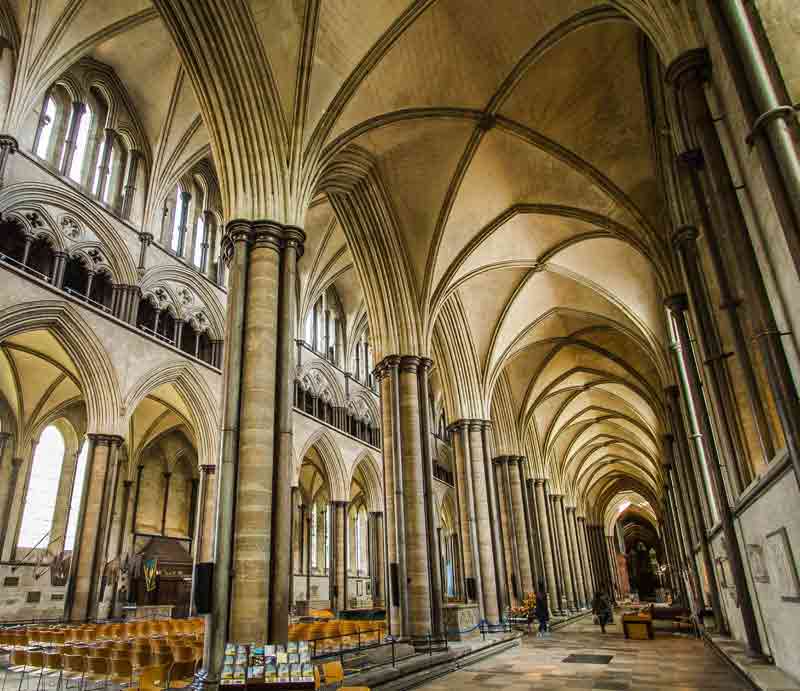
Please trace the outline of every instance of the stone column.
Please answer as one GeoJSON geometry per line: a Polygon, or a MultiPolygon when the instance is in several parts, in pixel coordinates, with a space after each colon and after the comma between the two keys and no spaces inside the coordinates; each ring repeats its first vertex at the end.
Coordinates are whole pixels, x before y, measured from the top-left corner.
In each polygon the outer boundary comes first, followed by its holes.
{"type": "Polygon", "coordinates": [[[374,570],[371,574],[372,578],[372,593],[373,603],[377,604],[386,597],[384,596],[386,579],[384,557],[384,543],[383,512],[370,512],[370,518],[372,522],[372,540],[371,544],[372,556],[371,560],[374,570]]]}
{"type": "MultiPolygon", "coordinates": [[[[465,578],[471,578],[475,586],[475,599],[479,605],[482,620],[487,617],[484,609],[483,586],[483,579],[481,575],[481,564],[478,537],[476,505],[473,481],[472,456],[469,435],[469,420],[461,420],[453,424],[456,455],[456,469],[461,474],[463,490],[463,503],[461,508],[463,537],[462,543],[465,565],[465,578]]],[[[465,581],[465,592],[469,598],[465,581]]]]}
{"type": "Polygon", "coordinates": [[[72,448],[67,448],[64,453],[50,532],[50,545],[54,554],[60,554],[64,548],[64,543],[75,479],[75,474],[79,452],[72,448]]]}
{"type": "Polygon", "coordinates": [[[104,144],[102,156],[98,168],[97,173],[99,181],[96,194],[96,198],[102,201],[105,195],[107,182],[109,182],[108,177],[108,173],[111,162],[111,157],[113,152],[113,148],[117,134],[112,128],[105,128],[104,135],[104,144]]]}
{"type": "Polygon", "coordinates": [[[571,573],[571,569],[566,532],[565,517],[563,507],[563,495],[557,494],[552,496],[554,514],[560,555],[562,576],[564,584],[564,594],[566,598],[568,611],[576,609],[576,605],[575,592],[571,573]]]}
{"type": "Polygon", "coordinates": [[[383,444],[382,444],[384,491],[384,502],[386,522],[386,562],[389,566],[387,598],[386,607],[389,631],[396,637],[404,634],[407,620],[405,605],[405,594],[402,585],[405,581],[405,560],[402,474],[400,469],[399,397],[397,373],[399,358],[391,357],[383,360],[376,369],[381,395],[381,405],[383,444]],[[397,587],[392,587],[393,580],[397,587]]]}
{"type": "Polygon", "coordinates": [[[333,509],[332,524],[334,538],[333,542],[334,568],[332,569],[334,577],[334,589],[332,593],[335,612],[340,613],[348,607],[347,578],[348,526],[348,501],[333,501],[331,504],[333,509]]]}
{"type": "Polygon", "coordinates": [[[4,184],[4,177],[7,164],[9,157],[18,151],[18,144],[15,138],[6,134],[0,134],[0,188],[1,190],[4,184]]]}
{"type": "Polygon", "coordinates": [[[587,530],[586,518],[582,516],[577,516],[577,528],[578,540],[581,551],[581,560],[583,565],[587,596],[587,606],[591,606],[594,594],[598,589],[598,581],[594,570],[592,567],[592,560],[587,530]]]}
{"type": "Polygon", "coordinates": [[[472,504],[468,501],[466,484],[467,478],[465,471],[469,466],[466,456],[468,452],[468,443],[466,439],[467,429],[465,425],[460,423],[455,423],[449,430],[453,446],[455,491],[457,509],[458,533],[459,538],[456,547],[459,556],[461,581],[459,587],[465,602],[469,600],[466,583],[466,578],[473,578],[473,544],[471,528],[474,522],[474,516],[468,512],[468,507],[472,504]]]}
{"type": "Polygon", "coordinates": [[[483,599],[484,616],[489,624],[498,624],[504,606],[500,603],[500,588],[505,579],[499,577],[495,560],[499,561],[502,550],[499,540],[499,522],[496,518],[494,500],[494,483],[488,484],[493,475],[486,472],[482,434],[483,423],[479,420],[471,420],[469,426],[469,437],[471,472],[477,544],[478,561],[480,565],[481,587],[483,599]]]}
{"type": "MultiPolygon", "coordinates": [[[[666,434],[663,438],[663,445],[665,450],[668,497],[672,504],[672,508],[678,507],[678,513],[672,512],[673,523],[678,550],[683,552],[695,598],[694,611],[699,612],[703,606],[703,596],[702,583],[696,561],[691,537],[689,512],[687,505],[689,496],[695,497],[696,488],[690,491],[685,485],[678,468],[678,464],[683,463],[681,446],[679,443],[677,453],[674,452],[674,446],[677,442],[673,434],[666,434]]],[[[668,402],[667,409],[671,419],[670,425],[679,435],[682,428],[677,426],[674,415],[675,397],[678,393],[675,386],[668,394],[668,402]]],[[[706,544],[705,551],[709,551],[704,533],[700,540],[706,544]]]]}
{"type": "Polygon", "coordinates": [[[506,462],[507,456],[499,456],[493,460],[491,470],[493,476],[495,491],[492,501],[497,508],[497,520],[500,536],[499,540],[500,554],[495,554],[496,569],[498,564],[503,564],[503,574],[500,581],[502,587],[498,586],[500,592],[506,594],[505,600],[510,607],[516,605],[519,598],[520,582],[516,546],[508,486],[508,479],[506,475],[506,462]]]}
{"type": "Polygon", "coordinates": [[[518,558],[519,562],[520,584],[523,597],[527,593],[533,593],[535,589],[529,548],[522,480],[520,473],[521,469],[520,465],[521,457],[509,456],[506,468],[508,473],[518,558]]]}
{"type": "Polygon", "coordinates": [[[11,545],[7,551],[6,547],[6,541],[9,534],[9,527],[12,509],[16,493],[19,475],[19,471],[24,462],[22,458],[15,457],[11,459],[11,463],[4,504],[0,521],[0,558],[5,558],[13,556],[15,545],[11,545]]]}
{"type": "Polygon", "coordinates": [[[139,164],[143,155],[139,150],[131,149],[128,154],[128,165],[123,192],[123,196],[121,214],[124,219],[129,219],[132,211],[135,198],[139,164]]]}
{"type": "Polygon", "coordinates": [[[79,101],[73,101],[67,135],[64,142],[64,147],[63,154],[60,166],[60,174],[67,176],[71,168],[75,153],[77,136],[81,122],[81,119],[86,109],[86,105],[79,101]]]}
{"type": "MultiPolygon", "coordinates": [[[[668,398],[668,409],[679,452],[674,458],[679,471],[680,483],[684,491],[688,485],[695,530],[700,542],[704,565],[710,589],[709,595],[718,633],[728,634],[723,614],[716,573],[708,539],[708,534],[702,505],[701,490],[702,477],[692,469],[692,456],[688,444],[688,435],[681,412],[679,387],[671,386],[665,390],[668,398]]],[[[697,424],[694,420],[692,438],[696,445],[701,445],[700,435],[696,428],[697,424]]],[[[689,558],[694,562],[694,551],[690,541],[689,548],[689,558]]],[[[681,492],[681,499],[686,506],[687,501],[685,494],[681,492]]],[[[677,350],[672,352],[677,361],[677,350]]],[[[702,583],[698,572],[698,584],[702,583]]]]}
{"type": "Polygon", "coordinates": [[[411,356],[401,357],[399,368],[399,395],[400,429],[402,440],[402,463],[404,494],[407,585],[409,608],[409,633],[413,638],[422,639],[432,632],[431,589],[425,502],[425,489],[419,395],[418,369],[421,359],[411,356]]]}
{"type": "Polygon", "coordinates": [[[526,478],[525,470],[526,462],[525,457],[519,457],[518,467],[520,486],[521,488],[528,549],[529,563],[533,588],[533,592],[538,591],[538,583],[543,577],[543,570],[541,564],[541,558],[538,548],[538,531],[536,525],[536,515],[533,482],[533,478],[526,478]]]}
{"type": "MultiPolygon", "coordinates": [[[[425,515],[427,539],[427,550],[429,570],[428,578],[430,586],[431,608],[431,632],[433,636],[440,637],[444,636],[444,626],[442,610],[443,600],[442,577],[442,569],[440,557],[439,532],[436,527],[435,498],[433,486],[433,438],[430,426],[432,414],[430,408],[430,390],[429,375],[433,362],[427,358],[421,358],[418,373],[418,391],[420,430],[422,446],[422,473],[425,503],[425,515]]],[[[369,381],[370,374],[366,377],[369,381]]]]}
{"type": "Polygon", "coordinates": [[[574,506],[566,507],[566,515],[569,540],[574,568],[574,572],[576,593],[576,605],[580,608],[585,608],[590,601],[590,597],[586,588],[586,583],[584,579],[583,564],[581,557],[577,532],[576,509],[574,506]]]}
{"type": "Polygon", "coordinates": [[[167,516],[172,472],[163,472],[164,483],[163,487],[164,491],[162,506],[161,531],[161,535],[166,535],[166,520],[167,516]]]}
{"type": "Polygon", "coordinates": [[[536,506],[542,546],[544,570],[550,607],[554,613],[560,613],[562,604],[558,601],[556,580],[551,538],[551,532],[545,493],[545,479],[534,479],[536,506]]]}
{"type": "Polygon", "coordinates": [[[72,554],[71,571],[65,601],[65,619],[72,621],[83,621],[94,616],[97,606],[98,590],[103,569],[103,553],[106,543],[106,517],[111,514],[112,478],[117,450],[123,441],[121,437],[110,435],[88,434],[89,443],[84,480],[84,484],[78,518],[76,539],[72,554]]]}

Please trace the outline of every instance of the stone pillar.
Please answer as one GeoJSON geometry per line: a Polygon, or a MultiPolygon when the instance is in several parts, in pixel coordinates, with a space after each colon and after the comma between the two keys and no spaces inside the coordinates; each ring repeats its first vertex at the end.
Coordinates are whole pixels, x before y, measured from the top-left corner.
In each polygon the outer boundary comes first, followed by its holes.
{"type": "MultiPolygon", "coordinates": [[[[429,375],[433,362],[427,358],[421,358],[418,372],[418,391],[420,430],[422,446],[422,472],[427,540],[427,551],[429,571],[428,576],[430,587],[431,611],[431,635],[441,638],[444,634],[443,609],[442,567],[440,557],[439,533],[436,523],[435,496],[433,486],[433,438],[430,426],[432,414],[430,408],[431,397],[429,375]]],[[[371,376],[368,371],[367,380],[371,376]]]]}
{"type": "Polygon", "coordinates": [[[124,219],[129,219],[132,211],[135,198],[139,164],[143,155],[139,150],[133,149],[128,152],[128,165],[123,192],[123,196],[121,214],[124,219]]]}
{"type": "Polygon", "coordinates": [[[371,573],[373,603],[377,604],[384,600],[386,577],[384,555],[384,543],[383,512],[370,512],[370,517],[372,525],[371,534],[372,538],[371,545],[371,562],[373,566],[373,570],[371,573]]]}
{"type": "Polygon", "coordinates": [[[697,420],[691,420],[700,427],[695,432],[699,437],[698,456],[705,461],[711,480],[711,484],[727,546],[727,555],[730,563],[746,637],[746,647],[749,655],[760,658],[763,654],[757,623],[745,572],[744,564],[716,447],[713,442],[710,420],[701,389],[702,385],[691,348],[686,313],[686,303],[685,296],[674,296],[667,302],[674,316],[678,337],[678,346],[681,350],[680,364],[681,376],[685,388],[684,395],[692,402],[697,420]]]}
{"type": "Polygon", "coordinates": [[[98,591],[104,565],[103,554],[106,543],[107,517],[110,517],[113,488],[112,484],[117,451],[123,441],[121,437],[110,435],[88,434],[89,441],[83,489],[77,525],[77,533],[72,555],[71,569],[65,602],[65,618],[70,621],[84,621],[94,616],[97,606],[98,591]]]}
{"type": "Polygon", "coordinates": [[[64,548],[65,535],[68,522],[72,496],[74,490],[75,474],[79,452],[72,448],[67,448],[64,453],[50,532],[50,545],[54,554],[60,554],[64,548]]]}
{"type": "Polygon", "coordinates": [[[707,295],[697,244],[698,231],[695,227],[685,226],[673,233],[672,242],[679,255],[697,320],[698,336],[707,366],[709,395],[717,410],[717,437],[724,446],[728,459],[726,463],[732,496],[738,496],[749,481],[751,474],[748,460],[744,455],[743,445],[738,433],[738,412],[736,402],[730,389],[730,381],[726,361],[727,355],[723,350],[707,295]]]}
{"type": "Polygon", "coordinates": [[[571,506],[566,508],[566,523],[574,568],[574,572],[576,596],[576,606],[584,609],[591,600],[586,588],[586,583],[584,579],[583,564],[581,557],[577,533],[576,508],[571,506]]]}
{"type": "Polygon", "coordinates": [[[496,519],[500,534],[499,543],[499,553],[495,554],[496,569],[501,563],[504,567],[502,577],[498,574],[498,592],[505,593],[505,600],[509,607],[517,604],[520,594],[520,581],[516,545],[508,485],[508,479],[506,475],[506,464],[507,456],[499,456],[493,460],[491,470],[493,477],[495,490],[493,498],[493,503],[496,508],[496,519]]]}
{"type": "Polygon", "coordinates": [[[583,565],[587,597],[587,606],[591,606],[594,594],[598,589],[599,582],[596,577],[596,573],[592,567],[592,560],[587,529],[586,518],[582,516],[577,516],[577,530],[578,540],[581,551],[581,561],[583,565]]]}
{"type": "Polygon", "coordinates": [[[543,569],[541,565],[541,557],[538,547],[538,530],[536,524],[536,514],[533,482],[533,478],[526,478],[525,470],[526,462],[525,457],[519,457],[518,468],[520,484],[522,493],[524,514],[526,530],[529,560],[533,589],[533,593],[538,591],[538,583],[543,579],[543,569]]]}
{"type": "MultiPolygon", "coordinates": [[[[684,491],[688,485],[695,530],[700,543],[704,565],[709,585],[709,596],[718,632],[728,634],[727,627],[723,613],[714,564],[708,540],[708,534],[702,505],[701,488],[702,478],[699,472],[695,472],[692,467],[692,455],[688,445],[688,435],[681,412],[679,387],[671,386],[666,389],[668,405],[672,428],[675,432],[675,437],[678,442],[677,448],[679,452],[674,458],[679,471],[680,483],[684,491]]],[[[697,446],[702,444],[699,433],[696,428],[697,422],[693,421],[692,439],[697,446]]],[[[694,551],[690,541],[689,548],[689,558],[694,562],[694,551]]],[[[687,502],[685,494],[681,493],[681,499],[685,506],[687,502]]],[[[673,355],[677,361],[677,350],[673,350],[673,355]]],[[[698,574],[698,584],[703,583],[698,574]]]]}
{"type": "MultiPolygon", "coordinates": [[[[691,535],[689,510],[687,506],[689,496],[695,497],[696,487],[691,490],[686,488],[678,468],[679,463],[685,463],[679,457],[683,455],[682,446],[676,442],[675,435],[665,434],[662,439],[665,452],[668,497],[674,509],[677,505],[678,512],[672,512],[673,523],[678,551],[682,552],[688,571],[695,600],[694,611],[699,612],[703,606],[702,582],[695,557],[691,535]],[[678,451],[674,453],[676,443],[678,451]]],[[[670,424],[678,435],[682,427],[676,426],[675,413],[677,386],[667,392],[668,398],[667,409],[671,419],[670,424]]],[[[706,544],[705,551],[709,551],[705,533],[700,540],[706,544]]]]}
{"type": "Polygon", "coordinates": [[[117,134],[112,128],[106,128],[104,132],[104,144],[102,156],[97,170],[98,182],[96,197],[102,201],[105,195],[106,190],[106,186],[109,182],[108,175],[113,149],[117,134]]]}
{"type": "Polygon", "coordinates": [[[376,369],[381,395],[381,404],[383,443],[383,455],[384,502],[386,521],[386,563],[390,566],[386,607],[389,631],[395,636],[404,635],[407,618],[405,607],[405,591],[402,585],[405,581],[405,554],[403,524],[403,486],[400,468],[399,397],[397,373],[399,358],[394,357],[384,359],[376,369]],[[392,586],[393,580],[397,587],[392,586]]]}
{"type": "Polygon", "coordinates": [[[6,491],[5,499],[0,520],[0,558],[4,559],[13,557],[15,545],[11,545],[9,549],[6,549],[6,543],[9,533],[10,522],[12,509],[16,493],[19,475],[19,471],[24,462],[23,458],[13,457],[11,461],[10,471],[6,491]]]}
{"type": "Polygon", "coordinates": [[[75,154],[77,136],[81,122],[81,119],[86,109],[86,105],[79,101],[73,101],[68,129],[64,144],[64,148],[60,168],[60,173],[65,176],[69,174],[75,154]]]}
{"type": "Polygon", "coordinates": [[[469,582],[474,583],[474,596],[479,605],[482,619],[486,617],[483,607],[482,581],[481,577],[475,504],[475,500],[472,476],[471,448],[469,438],[469,420],[460,420],[452,426],[456,459],[456,470],[459,476],[460,505],[460,517],[462,532],[461,544],[464,556],[465,578],[465,599],[470,600],[466,579],[473,579],[469,582]]]}
{"type": "Polygon", "coordinates": [[[510,492],[517,549],[519,563],[520,585],[523,597],[527,593],[533,593],[535,589],[529,548],[522,480],[520,473],[521,469],[520,465],[521,457],[509,456],[506,467],[510,486],[510,492]]]}
{"type": "Polygon", "coordinates": [[[421,359],[411,356],[401,357],[399,368],[399,396],[400,429],[402,440],[402,463],[404,494],[407,586],[409,609],[409,635],[420,640],[432,632],[431,590],[425,503],[425,487],[423,466],[418,371],[421,359]]]}
{"type": "Polygon", "coordinates": [[[556,531],[560,555],[562,576],[564,584],[564,594],[566,598],[568,611],[576,609],[576,605],[575,592],[571,572],[571,567],[567,539],[564,509],[563,499],[563,495],[557,494],[552,496],[553,506],[553,511],[556,524],[556,531]]]}
{"type": "Polygon", "coordinates": [[[15,154],[18,150],[18,144],[15,138],[6,134],[0,134],[0,189],[2,189],[4,182],[4,176],[9,156],[15,154]]]}
{"type": "Polygon", "coordinates": [[[484,616],[489,624],[497,624],[503,611],[501,588],[505,578],[498,573],[497,563],[502,564],[502,548],[499,538],[499,521],[496,516],[495,503],[493,499],[495,495],[492,475],[486,468],[482,435],[483,420],[471,420],[469,426],[469,437],[471,472],[477,540],[478,561],[480,565],[481,587],[483,599],[484,616]]]}
{"type": "Polygon", "coordinates": [[[347,578],[348,524],[348,501],[333,501],[331,504],[333,511],[331,523],[333,535],[333,547],[334,563],[332,567],[334,588],[331,594],[335,612],[340,613],[348,607],[347,578]]]}
{"type": "Polygon", "coordinates": [[[542,546],[544,570],[550,608],[555,613],[561,613],[561,604],[558,600],[554,561],[552,549],[551,530],[545,494],[545,479],[534,479],[535,499],[542,546]]]}

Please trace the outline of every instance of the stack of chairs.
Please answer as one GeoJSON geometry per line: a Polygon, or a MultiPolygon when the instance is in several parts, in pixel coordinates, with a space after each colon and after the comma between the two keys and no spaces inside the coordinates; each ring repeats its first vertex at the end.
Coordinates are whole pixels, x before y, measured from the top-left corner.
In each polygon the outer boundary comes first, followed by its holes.
{"type": "Polygon", "coordinates": [[[127,687],[150,691],[164,687],[177,688],[188,686],[202,658],[204,628],[202,619],[162,619],[107,623],[42,627],[31,626],[0,629],[0,659],[5,655],[7,664],[0,691],[24,691],[32,691],[31,682],[35,682],[35,691],[91,691],[113,687],[127,687]]]}
{"type": "Polygon", "coordinates": [[[327,653],[358,648],[381,642],[384,638],[386,633],[386,625],[384,621],[334,620],[329,619],[310,623],[304,623],[292,624],[289,628],[289,641],[296,641],[304,640],[310,642],[313,656],[321,656],[327,653]]]}

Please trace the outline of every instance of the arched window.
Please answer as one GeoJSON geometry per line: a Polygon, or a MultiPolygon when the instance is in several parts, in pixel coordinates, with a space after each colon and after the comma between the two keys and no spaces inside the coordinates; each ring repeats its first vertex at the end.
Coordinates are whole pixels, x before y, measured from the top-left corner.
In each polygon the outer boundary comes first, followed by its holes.
{"type": "Polygon", "coordinates": [[[71,499],[64,544],[64,550],[72,550],[74,546],[81,501],[84,485],[84,480],[86,469],[88,445],[83,443],[77,462],[75,472],[71,499]]]}
{"type": "Polygon", "coordinates": [[[45,238],[37,238],[31,245],[27,264],[29,268],[47,278],[50,278],[53,270],[54,262],[54,253],[49,240],[45,238]]]}
{"type": "Polygon", "coordinates": [[[18,541],[18,547],[27,548],[39,547],[45,550],[51,539],[59,536],[48,536],[52,525],[65,449],[64,439],[57,429],[51,425],[42,432],[35,451],[31,468],[18,541]]]}
{"type": "Polygon", "coordinates": [[[113,283],[110,275],[105,271],[101,271],[94,274],[89,296],[88,297],[96,303],[104,306],[110,308],[112,302],[113,292],[113,283]]]}
{"type": "Polygon", "coordinates": [[[25,238],[25,234],[21,225],[14,218],[0,221],[0,253],[20,263],[21,263],[24,257],[24,250],[26,242],[25,238]]]}
{"type": "Polygon", "coordinates": [[[78,127],[77,135],[75,139],[75,148],[68,173],[69,178],[78,183],[82,183],[84,165],[87,153],[92,122],[92,109],[87,105],[80,119],[78,127]]]}
{"type": "Polygon", "coordinates": [[[50,151],[50,146],[56,126],[57,109],[56,102],[52,95],[48,95],[45,102],[35,153],[41,158],[47,158],[50,151]]]}
{"type": "Polygon", "coordinates": [[[68,291],[76,293],[84,296],[88,285],[88,272],[83,262],[77,257],[70,257],[67,262],[64,273],[63,288],[68,291]]]}

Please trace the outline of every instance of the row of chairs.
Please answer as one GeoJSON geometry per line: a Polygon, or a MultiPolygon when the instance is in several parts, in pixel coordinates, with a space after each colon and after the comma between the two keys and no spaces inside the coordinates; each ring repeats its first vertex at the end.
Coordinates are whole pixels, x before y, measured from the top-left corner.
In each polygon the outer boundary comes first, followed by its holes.
{"type": "Polygon", "coordinates": [[[385,633],[385,623],[373,621],[341,620],[295,624],[289,627],[289,641],[296,641],[306,640],[312,643],[314,655],[334,650],[358,647],[381,641],[385,633]]]}

